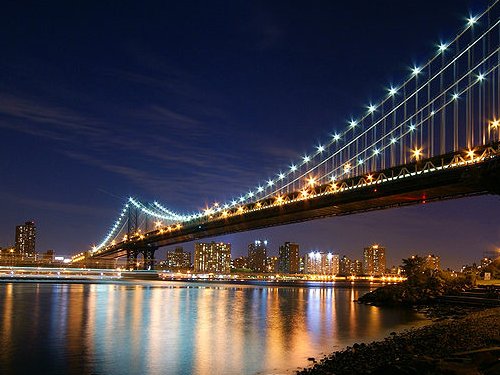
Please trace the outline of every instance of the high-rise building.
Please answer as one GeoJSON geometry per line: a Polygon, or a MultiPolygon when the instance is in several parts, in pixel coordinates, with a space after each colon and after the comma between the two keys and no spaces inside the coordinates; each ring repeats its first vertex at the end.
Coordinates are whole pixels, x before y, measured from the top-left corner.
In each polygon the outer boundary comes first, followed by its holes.
{"type": "Polygon", "coordinates": [[[340,259],[339,264],[339,273],[346,276],[349,275],[351,275],[351,262],[350,258],[345,255],[340,259]]]}
{"type": "Polygon", "coordinates": [[[340,275],[348,276],[351,275],[360,275],[363,273],[363,269],[362,262],[359,260],[355,260],[357,259],[352,260],[348,257],[344,255],[340,260],[339,265],[339,271],[340,275]]]}
{"type": "Polygon", "coordinates": [[[242,256],[232,260],[232,267],[237,270],[243,270],[248,269],[248,258],[243,256],[242,256]]]}
{"type": "Polygon", "coordinates": [[[327,275],[337,275],[339,272],[339,255],[328,253],[326,254],[322,252],[311,252],[305,255],[305,266],[304,273],[308,274],[327,275]]]}
{"type": "Polygon", "coordinates": [[[372,275],[383,275],[386,271],[386,260],[385,247],[375,244],[371,245],[371,246],[364,248],[363,257],[363,269],[365,274],[372,275]]]}
{"type": "Polygon", "coordinates": [[[268,256],[266,259],[266,272],[271,273],[278,272],[278,257],[276,256],[268,256]]]}
{"type": "Polygon", "coordinates": [[[166,256],[165,265],[166,269],[172,270],[174,271],[187,270],[191,268],[191,253],[184,251],[183,247],[177,247],[173,250],[166,251],[166,256]]]}
{"type": "Polygon", "coordinates": [[[351,263],[350,269],[351,275],[359,275],[363,274],[363,265],[362,261],[355,259],[357,260],[352,260],[351,263]]]}
{"type": "Polygon", "coordinates": [[[284,245],[279,247],[278,266],[278,272],[285,274],[295,274],[299,272],[300,263],[299,256],[299,245],[295,243],[285,242],[284,245]]]}
{"type": "Polygon", "coordinates": [[[267,240],[255,240],[254,243],[248,244],[248,265],[251,270],[255,272],[266,272],[267,245],[267,240]]]}
{"type": "Polygon", "coordinates": [[[217,243],[212,241],[211,243],[195,243],[194,268],[195,272],[229,274],[231,265],[231,243],[217,243]]]}
{"type": "Polygon", "coordinates": [[[35,256],[35,249],[36,231],[35,222],[29,221],[24,223],[26,224],[16,226],[15,247],[17,253],[22,256],[30,257],[35,256]]]}

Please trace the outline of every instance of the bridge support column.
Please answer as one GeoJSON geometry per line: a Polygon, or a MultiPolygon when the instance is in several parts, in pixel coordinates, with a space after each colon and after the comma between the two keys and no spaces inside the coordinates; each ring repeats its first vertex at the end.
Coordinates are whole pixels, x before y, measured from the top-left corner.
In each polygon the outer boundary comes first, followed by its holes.
{"type": "Polygon", "coordinates": [[[137,263],[138,251],[133,249],[128,249],[127,252],[127,262],[126,266],[127,270],[136,270],[137,268],[137,263]]]}
{"type": "Polygon", "coordinates": [[[147,248],[143,250],[144,260],[144,265],[143,269],[146,270],[153,270],[154,268],[155,261],[154,254],[157,249],[158,248],[147,248]]]}

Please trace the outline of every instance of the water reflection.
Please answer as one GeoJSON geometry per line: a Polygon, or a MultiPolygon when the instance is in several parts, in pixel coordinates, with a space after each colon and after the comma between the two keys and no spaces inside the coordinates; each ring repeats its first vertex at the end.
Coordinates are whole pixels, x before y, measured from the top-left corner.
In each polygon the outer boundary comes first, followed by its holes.
{"type": "Polygon", "coordinates": [[[161,282],[135,284],[128,283],[104,284],[50,284],[10,283],[0,284],[0,344],[0,373],[103,374],[250,374],[292,371],[298,367],[306,366],[308,357],[327,353],[358,341],[370,341],[417,319],[413,312],[381,309],[352,303],[368,289],[349,285],[341,287],[279,287],[161,282]]]}

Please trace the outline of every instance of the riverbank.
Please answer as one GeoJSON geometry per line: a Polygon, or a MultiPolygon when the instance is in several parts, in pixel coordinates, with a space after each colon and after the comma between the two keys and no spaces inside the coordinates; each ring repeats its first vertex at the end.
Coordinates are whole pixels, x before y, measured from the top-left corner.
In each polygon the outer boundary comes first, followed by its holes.
{"type": "Polygon", "coordinates": [[[334,374],[338,375],[347,374],[484,374],[489,375],[500,374],[500,308],[492,308],[470,313],[464,317],[439,321],[428,326],[407,330],[399,334],[393,333],[382,341],[374,342],[367,344],[356,344],[341,351],[335,352],[310,368],[297,372],[297,374],[334,374]]]}

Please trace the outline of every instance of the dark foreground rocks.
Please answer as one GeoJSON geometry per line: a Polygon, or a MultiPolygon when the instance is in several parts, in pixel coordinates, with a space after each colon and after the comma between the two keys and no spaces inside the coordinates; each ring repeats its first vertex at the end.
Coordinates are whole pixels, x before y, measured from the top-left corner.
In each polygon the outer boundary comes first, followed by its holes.
{"type": "Polygon", "coordinates": [[[298,374],[462,374],[477,374],[496,375],[500,374],[500,308],[493,308],[471,313],[464,317],[444,321],[436,322],[431,325],[405,331],[399,334],[393,333],[384,340],[367,344],[355,344],[343,351],[335,352],[310,368],[298,372],[298,374]]]}

